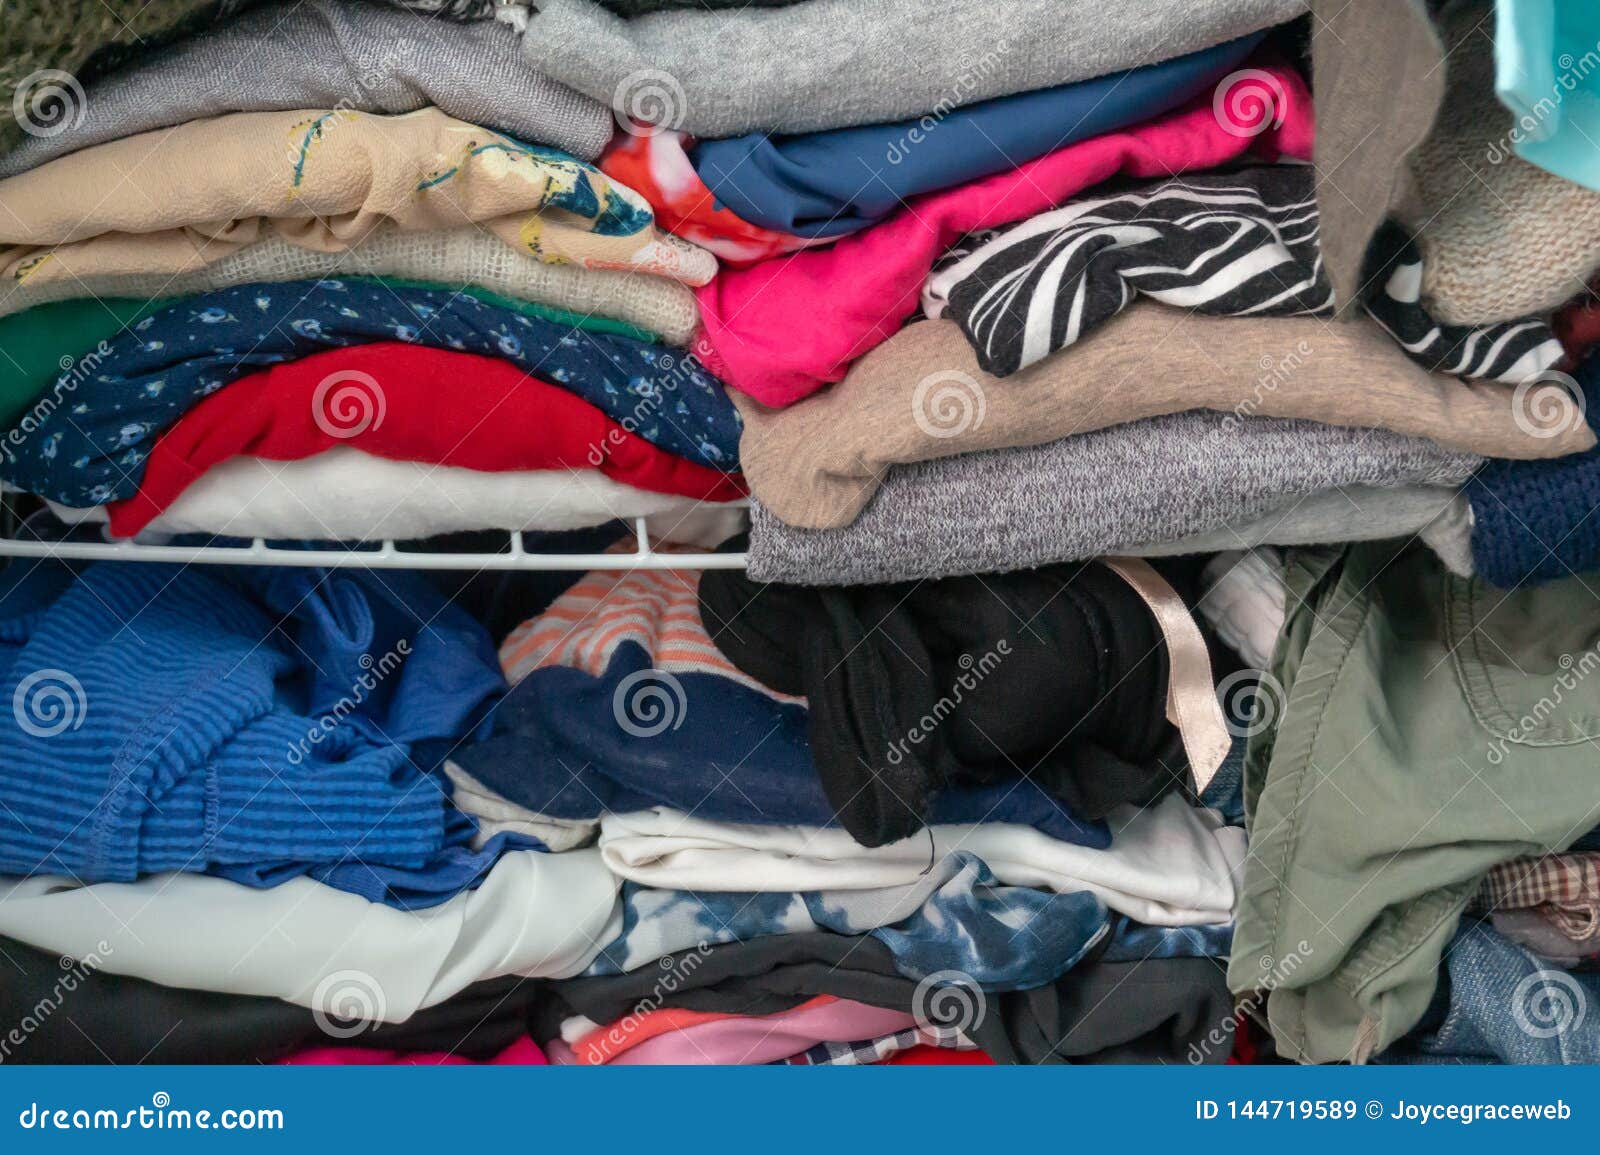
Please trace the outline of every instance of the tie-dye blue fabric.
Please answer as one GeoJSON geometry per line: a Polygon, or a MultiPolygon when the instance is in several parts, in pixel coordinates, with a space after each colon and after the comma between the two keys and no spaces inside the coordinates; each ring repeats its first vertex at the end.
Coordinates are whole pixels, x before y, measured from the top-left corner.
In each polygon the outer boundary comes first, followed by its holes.
{"type": "Polygon", "coordinates": [[[1110,931],[1105,905],[1088,892],[1061,894],[1039,889],[1000,885],[983,860],[964,850],[947,856],[914,884],[873,890],[796,893],[715,893],[655,889],[628,882],[623,887],[623,926],[617,938],[603,948],[586,975],[612,975],[637,969],[678,951],[771,935],[826,931],[849,935],[872,934],[890,947],[901,973],[916,980],[941,971],[960,971],[988,991],[1022,990],[1050,983],[1071,968],[1110,931]]]}

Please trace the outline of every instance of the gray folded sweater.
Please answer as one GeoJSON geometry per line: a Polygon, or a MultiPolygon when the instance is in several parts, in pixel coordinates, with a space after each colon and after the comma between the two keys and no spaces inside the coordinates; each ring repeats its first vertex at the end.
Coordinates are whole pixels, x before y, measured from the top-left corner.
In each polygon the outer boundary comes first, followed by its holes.
{"type": "Polygon", "coordinates": [[[55,158],[103,142],[230,112],[308,109],[405,113],[433,104],[458,119],[498,128],[527,142],[552,146],[586,159],[596,158],[615,128],[610,108],[540,74],[521,57],[517,31],[501,22],[456,23],[361,0],[298,0],[263,6],[156,53],[88,87],[81,121],[55,136],[30,136],[0,159],[0,178],[19,174],[55,158]]]}
{"type": "MultiPolygon", "coordinates": [[[[747,571],[754,580],[820,585],[889,582],[1018,569],[1118,553],[1162,552],[1152,547],[1262,520],[1282,522],[1288,506],[1338,487],[1458,486],[1485,459],[1396,433],[1266,418],[1235,419],[1215,412],[1193,411],[1123,424],[1034,447],[982,452],[893,467],[860,516],[850,526],[822,531],[786,526],[757,503],[753,507],[747,571]]],[[[1325,523],[1315,529],[1318,542],[1366,538],[1372,520],[1357,503],[1318,502],[1325,523]]],[[[1308,532],[1301,519],[1292,519],[1296,536],[1308,532]]]]}
{"type": "Polygon", "coordinates": [[[1082,80],[1186,54],[1294,18],[1305,10],[1305,0],[1152,0],[1110,5],[1100,0],[808,0],[781,8],[668,11],[624,19],[589,0],[539,0],[524,37],[526,58],[540,71],[632,116],[703,137],[731,136],[753,131],[804,132],[911,118],[949,107],[1082,80]]]}

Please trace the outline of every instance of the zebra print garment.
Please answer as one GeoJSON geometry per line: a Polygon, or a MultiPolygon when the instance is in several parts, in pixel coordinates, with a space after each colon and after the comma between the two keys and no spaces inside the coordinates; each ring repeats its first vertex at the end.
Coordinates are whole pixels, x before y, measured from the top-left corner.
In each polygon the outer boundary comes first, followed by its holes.
{"type": "MultiPolygon", "coordinates": [[[[997,377],[1011,374],[1074,342],[1141,295],[1201,313],[1235,316],[1332,316],[1336,301],[1323,269],[1310,167],[1284,165],[1165,181],[1105,197],[1078,201],[1001,230],[968,236],[940,259],[924,288],[922,306],[930,317],[948,315],[963,328],[984,370],[997,377]]],[[[1420,304],[1421,258],[1410,236],[1396,223],[1387,221],[1370,251],[1364,306],[1413,359],[1432,371],[1518,383],[1551,368],[1563,352],[1548,324],[1536,319],[1474,327],[1437,324],[1420,304]]]]}

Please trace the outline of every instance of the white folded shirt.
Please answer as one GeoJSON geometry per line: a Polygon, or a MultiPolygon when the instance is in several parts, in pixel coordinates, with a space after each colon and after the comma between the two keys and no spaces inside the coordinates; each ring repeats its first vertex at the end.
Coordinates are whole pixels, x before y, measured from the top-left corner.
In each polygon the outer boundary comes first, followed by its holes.
{"type": "Polygon", "coordinates": [[[1167,926],[1231,922],[1237,876],[1245,856],[1245,831],[1225,825],[1214,811],[1191,807],[1175,794],[1148,808],[1122,807],[1108,820],[1114,838],[1109,849],[1093,849],[1053,839],[1028,826],[993,823],[932,827],[891,845],[866,849],[843,829],[737,824],[703,820],[666,808],[602,816],[599,847],[607,865],[621,877],[649,886],[692,891],[780,892],[876,889],[914,882],[932,861],[960,849],[982,858],[1002,884],[1045,888],[1063,893],[1090,891],[1111,908],[1147,924],[1167,926]]]}
{"type": "Polygon", "coordinates": [[[451,997],[473,983],[504,975],[561,978],[579,974],[622,929],[618,882],[594,848],[561,854],[515,851],[503,855],[479,886],[428,910],[404,911],[301,877],[264,890],[200,874],[158,874],[133,883],[85,884],[52,875],[0,880],[0,933],[44,951],[78,959],[93,958],[97,969],[176,987],[274,997],[342,1017],[397,1022],[451,997]]]}
{"type": "MultiPolygon", "coordinates": [[[[569,530],[600,525],[614,519],[647,518],[651,534],[662,539],[712,547],[744,528],[744,508],[640,490],[593,470],[485,471],[384,458],[339,446],[300,461],[280,462],[251,457],[237,457],[209,469],[144,530],[139,540],[162,534],[198,533],[274,539],[358,541],[405,540],[467,530],[569,530]]],[[[51,503],[52,512],[69,524],[106,521],[103,507],[73,508],[51,503]]]]}

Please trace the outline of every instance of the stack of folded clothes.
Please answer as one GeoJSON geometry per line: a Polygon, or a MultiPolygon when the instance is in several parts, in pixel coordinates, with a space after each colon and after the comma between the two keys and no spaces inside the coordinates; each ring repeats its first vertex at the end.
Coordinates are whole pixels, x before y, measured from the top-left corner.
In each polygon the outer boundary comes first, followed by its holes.
{"type": "Polygon", "coordinates": [[[0,1016],[21,1020],[0,1061],[595,1064],[1596,1062],[1600,1029],[1581,1009],[1600,989],[1600,804],[1587,782],[1600,712],[1600,442],[1600,169],[1581,149],[1591,105],[1549,101],[1584,21],[1508,0],[1157,0],[1112,11],[1086,0],[538,0],[167,0],[113,25],[37,23],[0,62],[12,114],[0,137],[0,474],[38,541],[415,541],[440,563],[428,570],[13,560],[0,575],[0,882],[0,1016]],[[586,557],[587,572],[461,573],[449,555],[507,530],[586,557]],[[648,556],[613,523],[639,517],[662,544],[648,556]]]}

